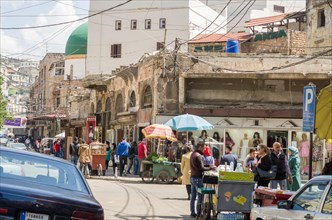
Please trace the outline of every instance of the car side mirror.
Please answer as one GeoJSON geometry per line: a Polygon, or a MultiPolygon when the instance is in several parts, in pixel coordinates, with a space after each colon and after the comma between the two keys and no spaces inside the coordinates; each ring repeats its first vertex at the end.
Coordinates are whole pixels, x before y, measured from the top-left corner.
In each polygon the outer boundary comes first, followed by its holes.
{"type": "Polygon", "coordinates": [[[292,205],[292,201],[286,200],[281,200],[283,201],[278,201],[277,204],[278,209],[291,209],[292,205]]]}

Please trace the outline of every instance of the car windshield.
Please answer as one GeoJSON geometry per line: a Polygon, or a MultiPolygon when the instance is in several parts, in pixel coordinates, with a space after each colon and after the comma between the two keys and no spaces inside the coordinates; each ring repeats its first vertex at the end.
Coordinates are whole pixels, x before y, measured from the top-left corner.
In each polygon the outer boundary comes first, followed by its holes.
{"type": "Polygon", "coordinates": [[[41,157],[36,153],[36,156],[32,155],[26,155],[18,152],[0,151],[0,179],[10,178],[13,179],[17,179],[17,181],[26,181],[33,182],[37,184],[50,185],[50,186],[59,187],[64,189],[88,193],[88,190],[77,168],[71,165],[64,162],[54,160],[41,157]]]}

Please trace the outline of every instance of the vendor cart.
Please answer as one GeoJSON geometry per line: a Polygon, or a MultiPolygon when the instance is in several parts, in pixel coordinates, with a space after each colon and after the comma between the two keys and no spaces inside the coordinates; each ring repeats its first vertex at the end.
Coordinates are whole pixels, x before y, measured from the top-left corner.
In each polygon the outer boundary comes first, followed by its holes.
{"type": "Polygon", "coordinates": [[[242,172],[231,172],[219,171],[217,175],[218,179],[217,180],[215,176],[208,173],[204,173],[203,182],[205,187],[197,189],[200,194],[201,192],[202,200],[202,209],[203,219],[210,219],[211,215],[215,216],[218,212],[218,219],[249,219],[249,218],[253,203],[253,198],[255,182],[253,180],[253,174],[242,172]]]}
{"type": "Polygon", "coordinates": [[[92,157],[91,162],[92,168],[91,175],[99,175],[97,176],[105,175],[106,170],[105,159],[106,153],[106,149],[107,145],[101,143],[95,142],[90,144],[91,156],[92,157]]]}
{"type": "Polygon", "coordinates": [[[255,199],[259,200],[261,201],[260,205],[263,207],[264,206],[276,206],[278,201],[287,200],[295,193],[292,191],[276,189],[271,189],[267,187],[263,187],[259,186],[261,187],[256,188],[255,193],[255,199]]]}
{"type": "Polygon", "coordinates": [[[142,173],[141,177],[144,183],[152,183],[155,179],[157,183],[171,183],[179,177],[181,176],[181,174],[180,170],[181,164],[180,163],[164,161],[150,161],[144,160],[142,163],[142,173]]]}

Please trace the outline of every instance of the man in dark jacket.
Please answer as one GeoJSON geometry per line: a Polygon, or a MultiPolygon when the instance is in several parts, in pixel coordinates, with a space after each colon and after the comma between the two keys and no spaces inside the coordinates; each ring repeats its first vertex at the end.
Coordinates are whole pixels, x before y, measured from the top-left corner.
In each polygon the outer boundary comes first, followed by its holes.
{"type": "Polygon", "coordinates": [[[204,148],[205,148],[204,143],[198,143],[196,149],[192,154],[190,158],[190,164],[191,176],[190,180],[191,184],[191,189],[190,206],[191,216],[194,217],[198,216],[198,218],[201,214],[201,197],[200,193],[197,193],[197,189],[203,187],[203,172],[206,171],[210,170],[214,167],[204,167],[203,159],[202,159],[204,148]],[[195,204],[196,196],[198,195],[198,196],[196,207],[197,213],[196,215],[195,208],[195,204]]]}
{"type": "Polygon", "coordinates": [[[70,150],[71,162],[75,165],[77,165],[78,157],[78,139],[79,138],[75,137],[73,143],[70,144],[70,150]]]}
{"type": "Polygon", "coordinates": [[[225,156],[224,154],[221,158],[220,164],[223,165],[226,163],[228,165],[230,165],[232,161],[233,163],[233,172],[237,167],[238,159],[237,155],[233,154],[232,151],[232,147],[230,146],[226,146],[225,151],[225,156]]]}
{"type": "Polygon", "coordinates": [[[285,190],[286,190],[287,186],[287,178],[290,184],[292,183],[292,176],[290,175],[290,171],[287,158],[283,151],[281,144],[279,142],[275,142],[273,145],[273,149],[271,153],[271,159],[272,165],[277,165],[277,172],[276,176],[274,180],[271,180],[271,188],[273,189],[277,189],[279,183],[280,189],[285,190]]]}

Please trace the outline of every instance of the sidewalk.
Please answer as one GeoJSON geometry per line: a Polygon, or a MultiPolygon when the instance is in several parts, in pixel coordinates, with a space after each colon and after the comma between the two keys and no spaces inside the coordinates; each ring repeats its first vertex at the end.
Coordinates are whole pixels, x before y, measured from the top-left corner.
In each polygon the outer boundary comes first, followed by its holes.
{"type": "Polygon", "coordinates": [[[100,180],[115,181],[119,182],[134,183],[143,183],[142,179],[138,176],[140,175],[127,174],[127,176],[120,176],[114,177],[113,171],[111,167],[106,171],[106,172],[105,176],[90,176],[89,180],[90,179],[96,179],[100,180]]]}

